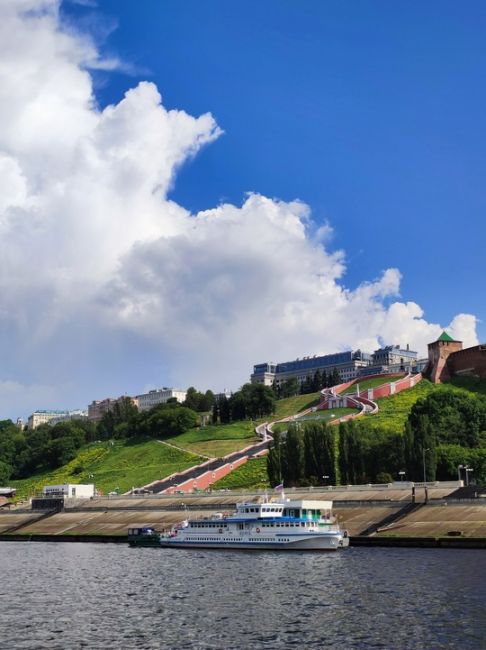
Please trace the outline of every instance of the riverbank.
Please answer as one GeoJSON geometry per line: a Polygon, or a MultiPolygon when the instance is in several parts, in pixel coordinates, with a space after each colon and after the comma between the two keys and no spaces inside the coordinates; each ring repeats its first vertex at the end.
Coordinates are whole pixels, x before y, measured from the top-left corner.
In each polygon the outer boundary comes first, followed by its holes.
{"type": "MultiPolygon", "coordinates": [[[[387,537],[355,536],[350,538],[350,546],[355,547],[398,548],[430,548],[453,549],[486,549],[486,538],[440,537],[435,538],[429,537],[387,537]]],[[[128,536],[120,535],[53,535],[31,534],[0,535],[0,542],[31,542],[78,543],[123,544],[128,544],[128,536]]]]}
{"type": "MultiPolygon", "coordinates": [[[[486,499],[451,499],[452,489],[447,490],[442,486],[435,490],[431,489],[429,503],[412,503],[410,493],[396,488],[350,490],[302,489],[287,492],[289,498],[333,499],[333,510],[343,529],[348,531],[353,546],[460,548],[486,548],[486,499]]],[[[261,494],[225,492],[208,494],[133,496],[66,501],[63,510],[50,510],[14,509],[0,512],[0,541],[38,541],[126,543],[128,527],[147,526],[164,531],[187,518],[198,518],[221,512],[231,512],[238,501],[262,498],[261,494]]]]}

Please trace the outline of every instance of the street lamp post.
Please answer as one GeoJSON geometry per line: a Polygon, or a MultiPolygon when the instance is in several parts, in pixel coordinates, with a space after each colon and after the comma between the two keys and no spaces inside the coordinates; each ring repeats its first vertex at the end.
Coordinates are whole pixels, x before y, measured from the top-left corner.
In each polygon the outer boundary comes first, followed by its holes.
{"type": "Polygon", "coordinates": [[[460,482],[462,480],[461,477],[461,471],[464,467],[464,465],[463,464],[459,464],[458,467],[458,481],[460,482]]]}
{"type": "Polygon", "coordinates": [[[430,451],[430,448],[424,448],[423,451],[423,471],[424,491],[424,499],[425,505],[428,501],[428,495],[426,481],[426,467],[425,458],[426,452],[430,451]]]}

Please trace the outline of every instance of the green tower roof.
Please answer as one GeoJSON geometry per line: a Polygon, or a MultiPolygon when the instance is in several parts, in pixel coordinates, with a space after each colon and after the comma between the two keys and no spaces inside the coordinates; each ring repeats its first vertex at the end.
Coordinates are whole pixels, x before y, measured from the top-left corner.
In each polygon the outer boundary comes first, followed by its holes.
{"type": "Polygon", "coordinates": [[[450,342],[454,342],[454,339],[445,331],[443,331],[439,338],[436,340],[441,341],[450,342]]]}

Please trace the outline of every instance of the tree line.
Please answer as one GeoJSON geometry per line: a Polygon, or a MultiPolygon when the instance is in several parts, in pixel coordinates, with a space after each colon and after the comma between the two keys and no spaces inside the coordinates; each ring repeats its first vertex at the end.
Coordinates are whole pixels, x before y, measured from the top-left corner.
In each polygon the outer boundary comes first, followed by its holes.
{"type": "Polygon", "coordinates": [[[173,399],[141,413],[129,397],[123,397],[116,401],[97,423],[82,419],[74,419],[53,425],[43,424],[31,431],[17,427],[11,420],[0,421],[0,485],[5,485],[9,479],[25,478],[38,472],[57,468],[73,460],[83,445],[99,440],[147,438],[164,438],[181,434],[199,425],[202,412],[212,414],[214,423],[261,417],[274,413],[275,396],[269,387],[247,384],[228,398],[216,398],[211,391],[199,392],[193,387],[188,389],[186,399],[182,404],[173,399]]]}
{"type": "Polygon", "coordinates": [[[304,381],[300,382],[297,378],[290,378],[278,384],[275,381],[272,385],[272,389],[277,399],[292,397],[301,394],[307,394],[319,391],[325,388],[334,386],[342,383],[342,379],[338,370],[335,367],[327,373],[325,369],[321,372],[319,369],[312,375],[307,375],[304,381]]]}
{"type": "Polygon", "coordinates": [[[424,475],[427,481],[457,479],[459,465],[469,464],[479,484],[486,478],[486,398],[443,388],[416,402],[412,408],[403,431],[375,425],[371,419],[350,420],[335,426],[319,422],[290,423],[286,434],[275,434],[272,447],[267,458],[267,469],[270,482],[275,485],[283,481],[287,485],[358,484],[390,482],[397,479],[402,471],[408,480],[423,481],[424,475]]]}

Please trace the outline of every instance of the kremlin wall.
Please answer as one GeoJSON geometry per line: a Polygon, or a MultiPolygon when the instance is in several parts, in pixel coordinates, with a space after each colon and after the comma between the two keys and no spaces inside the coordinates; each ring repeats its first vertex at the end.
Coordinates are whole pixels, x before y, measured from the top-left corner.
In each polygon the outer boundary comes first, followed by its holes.
{"type": "Polygon", "coordinates": [[[462,341],[458,341],[453,339],[444,331],[436,341],[428,344],[428,355],[429,361],[426,369],[426,373],[433,383],[441,383],[447,381],[456,376],[471,376],[486,379],[486,344],[482,344],[472,347],[464,349],[462,341]]]}

